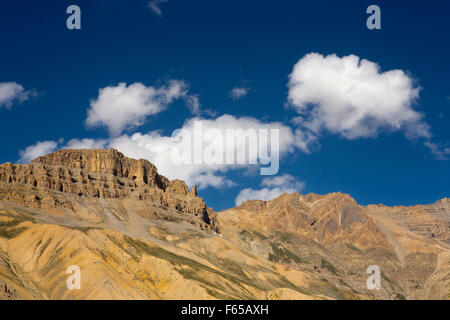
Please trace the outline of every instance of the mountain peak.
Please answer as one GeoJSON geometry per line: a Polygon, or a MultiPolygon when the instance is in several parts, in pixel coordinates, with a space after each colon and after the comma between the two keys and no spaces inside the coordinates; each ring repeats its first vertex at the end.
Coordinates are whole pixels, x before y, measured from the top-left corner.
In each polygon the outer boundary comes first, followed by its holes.
{"type": "Polygon", "coordinates": [[[108,149],[64,149],[58,150],[43,156],[40,156],[33,160],[32,163],[43,163],[48,164],[57,161],[69,160],[75,158],[86,157],[90,157],[95,156],[103,158],[111,158],[122,159],[126,158],[123,154],[114,148],[108,149]]]}
{"type": "Polygon", "coordinates": [[[0,199],[5,198],[33,208],[41,208],[50,204],[57,207],[68,198],[85,199],[108,199],[142,201],[144,206],[159,206],[189,216],[189,221],[206,229],[211,228],[217,231],[215,212],[206,206],[205,202],[196,195],[196,187],[190,193],[186,182],[179,180],[171,181],[158,173],[157,168],[147,160],[139,160],[128,158],[115,149],[67,149],[56,151],[48,155],[37,158],[28,164],[19,165],[8,163],[0,165],[0,182],[10,186],[22,186],[13,191],[9,188],[0,189],[0,199]]]}
{"type": "Polygon", "coordinates": [[[59,150],[47,155],[35,159],[29,164],[41,164],[47,166],[60,166],[69,169],[74,169],[81,170],[87,173],[91,173],[112,175],[119,178],[125,178],[133,180],[138,185],[147,185],[164,189],[168,186],[169,180],[163,176],[159,175],[155,166],[147,160],[142,159],[138,160],[129,158],[125,156],[120,152],[113,148],[109,149],[67,149],[59,150]]]}

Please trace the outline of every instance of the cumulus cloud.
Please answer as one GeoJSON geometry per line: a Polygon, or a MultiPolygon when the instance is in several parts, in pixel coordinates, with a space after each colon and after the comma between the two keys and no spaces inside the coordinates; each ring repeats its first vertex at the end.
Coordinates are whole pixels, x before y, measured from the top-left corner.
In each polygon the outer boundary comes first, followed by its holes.
{"type": "Polygon", "coordinates": [[[435,155],[441,151],[432,149],[430,127],[424,120],[422,114],[416,111],[412,107],[419,96],[420,88],[414,85],[413,79],[402,70],[393,70],[382,72],[377,64],[354,55],[339,57],[333,54],[326,56],[316,53],[310,53],[298,61],[289,77],[289,102],[297,111],[299,115],[295,122],[305,129],[316,135],[327,132],[351,139],[375,137],[383,130],[403,132],[407,138],[412,139],[424,138],[425,146],[430,148],[435,155]]]}
{"type": "Polygon", "coordinates": [[[151,0],[148,5],[151,10],[157,15],[160,16],[162,15],[162,11],[160,6],[162,3],[166,3],[169,1],[167,0],[151,0]]]}
{"type": "Polygon", "coordinates": [[[26,91],[23,86],[15,82],[4,82],[0,84],[0,108],[2,107],[11,108],[14,102],[21,103],[27,100],[36,93],[32,90],[26,91]]]}
{"type": "Polygon", "coordinates": [[[27,147],[23,150],[19,151],[20,159],[17,161],[20,163],[27,163],[31,161],[40,156],[43,156],[53,152],[59,149],[102,149],[107,147],[110,142],[106,139],[72,139],[65,143],[63,138],[58,139],[60,140],[55,141],[51,140],[45,141],[39,141],[35,144],[27,147]]]}
{"type": "Polygon", "coordinates": [[[54,151],[58,148],[58,142],[52,141],[41,141],[43,142],[38,142],[35,144],[27,147],[19,152],[20,158],[18,161],[20,163],[27,163],[31,161],[40,156],[41,156],[45,155],[54,151]]]}
{"type": "MultiPolygon", "coordinates": [[[[203,133],[211,129],[219,135],[225,136],[227,130],[236,130],[240,129],[245,131],[249,129],[264,130],[279,129],[279,151],[281,156],[294,151],[298,146],[298,142],[294,133],[291,128],[278,122],[265,123],[250,117],[235,117],[227,114],[214,119],[207,119],[193,118],[186,121],[184,125],[171,136],[164,136],[155,131],[146,134],[136,133],[130,136],[124,135],[110,140],[110,146],[119,150],[130,157],[147,159],[156,165],[160,173],[171,179],[176,178],[184,180],[190,185],[197,183],[201,189],[209,186],[218,187],[234,185],[225,175],[226,171],[247,168],[249,163],[257,161],[248,154],[247,162],[243,165],[237,164],[227,164],[225,160],[221,163],[207,163],[203,162],[196,164],[193,160],[191,164],[173,162],[172,151],[176,147],[184,147],[193,149],[190,140],[184,138],[185,132],[194,137],[195,125],[196,121],[201,121],[203,133]]],[[[245,149],[246,140],[237,140],[233,145],[223,145],[223,141],[219,139],[212,139],[204,148],[224,147],[220,156],[223,160],[227,154],[234,154],[239,150],[245,149]]]]}
{"type": "Polygon", "coordinates": [[[263,179],[261,183],[261,187],[265,187],[257,190],[248,188],[241,190],[235,200],[235,203],[237,207],[243,202],[249,200],[263,200],[268,201],[273,199],[285,193],[299,192],[303,190],[305,186],[304,182],[299,180],[291,175],[285,174],[286,175],[277,176],[263,179]]]}
{"type": "Polygon", "coordinates": [[[403,70],[394,70],[382,72],[376,63],[351,55],[340,58],[335,55],[324,56],[316,53],[311,53],[302,58],[295,66],[290,76],[289,87],[289,100],[300,114],[299,121],[307,128],[316,133],[326,130],[349,139],[364,137],[374,137],[384,128],[396,130],[407,129],[419,137],[428,136],[428,127],[422,120],[422,115],[413,110],[411,106],[418,97],[419,89],[415,87],[411,78],[403,70]]]}
{"type": "MultiPolygon", "coordinates": [[[[207,136],[206,132],[212,132],[225,137],[228,130],[241,130],[245,133],[250,129],[268,131],[275,129],[279,132],[278,146],[280,158],[301,147],[297,135],[290,127],[278,122],[263,122],[251,117],[237,117],[230,115],[224,115],[217,118],[209,119],[204,119],[197,117],[188,120],[177,130],[171,135],[163,135],[159,130],[146,133],[135,133],[131,135],[124,134],[106,139],[73,139],[66,143],[51,141],[31,146],[21,153],[22,162],[35,157],[51,152],[56,149],[69,148],[77,149],[90,148],[115,148],[131,158],[146,159],[156,165],[160,173],[171,179],[183,179],[190,185],[197,184],[199,188],[214,187],[228,187],[235,184],[225,174],[231,170],[244,170],[261,165],[260,159],[254,158],[248,150],[249,140],[235,139],[233,144],[227,144],[222,140],[209,137],[203,145],[204,150],[209,149],[221,150],[219,157],[225,160],[226,156],[231,154],[236,155],[244,149],[246,156],[246,163],[240,164],[236,161],[230,164],[226,161],[209,163],[203,160],[198,163],[194,161],[187,163],[177,163],[173,158],[173,150],[179,147],[189,149],[194,152],[193,140],[185,139],[186,133],[195,137],[196,123],[201,122],[203,131],[203,137],[207,136]]],[[[267,148],[271,151],[273,147],[271,138],[269,134],[267,148]]],[[[266,184],[272,180],[264,180],[266,184]]],[[[273,183],[278,183],[275,179],[273,183]]]]}
{"type": "Polygon", "coordinates": [[[67,142],[63,147],[65,149],[104,149],[108,142],[108,140],[104,139],[90,139],[87,138],[83,139],[72,139],[67,142]]]}
{"type": "Polygon", "coordinates": [[[249,87],[241,86],[240,87],[236,87],[232,89],[229,93],[230,97],[234,100],[238,100],[244,97],[249,93],[250,89],[249,87]]]}
{"type": "Polygon", "coordinates": [[[116,136],[121,134],[125,129],[137,127],[143,124],[148,116],[157,114],[165,110],[174,100],[182,98],[186,103],[193,113],[198,114],[200,110],[200,105],[197,96],[188,95],[188,86],[184,81],[176,80],[170,80],[167,85],[157,88],[150,86],[149,88],[141,83],[135,83],[128,86],[126,83],[120,83],[116,86],[110,86],[100,89],[98,98],[91,100],[86,123],[89,127],[100,126],[106,126],[112,136],[116,136]]]}
{"type": "Polygon", "coordinates": [[[304,182],[300,181],[295,177],[289,174],[284,174],[284,175],[265,178],[261,181],[261,186],[268,187],[284,187],[289,186],[287,187],[292,188],[298,190],[303,190],[305,186],[304,182]]]}

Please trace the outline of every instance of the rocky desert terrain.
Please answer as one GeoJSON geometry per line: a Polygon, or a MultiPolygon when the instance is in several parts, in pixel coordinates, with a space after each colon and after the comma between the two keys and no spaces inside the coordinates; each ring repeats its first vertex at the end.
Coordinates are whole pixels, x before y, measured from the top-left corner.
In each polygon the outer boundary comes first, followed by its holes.
{"type": "Polygon", "coordinates": [[[450,199],[442,199],[433,204],[408,207],[389,207],[381,205],[360,206],[348,194],[336,193],[325,195],[291,193],[269,201],[247,201],[238,207],[216,213],[198,196],[196,186],[191,189],[181,180],[170,181],[158,173],[156,167],[147,161],[130,159],[114,149],[104,150],[61,150],[35,160],[28,164],[0,164],[0,299],[450,299],[450,199]],[[381,269],[381,290],[368,290],[366,268],[375,264],[381,269]],[[81,289],[69,290],[66,285],[67,268],[72,265],[80,266],[81,274],[81,289]]]}

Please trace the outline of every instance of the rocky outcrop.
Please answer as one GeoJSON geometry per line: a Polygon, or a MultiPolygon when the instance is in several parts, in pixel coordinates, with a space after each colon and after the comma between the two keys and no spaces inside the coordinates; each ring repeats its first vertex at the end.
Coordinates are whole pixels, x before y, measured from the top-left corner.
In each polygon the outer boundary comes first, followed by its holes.
{"type": "Polygon", "coordinates": [[[368,216],[363,208],[356,203],[354,199],[345,194],[339,193],[330,194],[325,197],[311,194],[307,195],[301,195],[298,193],[285,194],[271,201],[251,200],[245,202],[233,210],[247,211],[258,214],[258,219],[264,227],[281,232],[289,232],[308,237],[322,243],[332,243],[338,241],[347,240],[359,245],[370,246],[389,246],[388,242],[378,229],[374,223],[368,216]]]}
{"type": "Polygon", "coordinates": [[[198,196],[196,185],[190,190],[182,180],[167,180],[149,161],[129,159],[115,149],[105,150],[62,150],[35,160],[28,164],[0,164],[0,299],[312,299],[448,299],[450,284],[450,199],[443,199],[433,204],[407,207],[389,207],[382,205],[361,206],[349,195],[338,192],[325,195],[292,193],[282,195],[270,201],[253,200],[244,202],[238,207],[216,213],[198,196]],[[82,271],[82,290],[66,290],[67,270],[68,265],[78,265],[82,271]],[[382,276],[380,290],[370,290],[367,286],[367,268],[371,265],[379,266],[382,276]]]}
{"type": "Polygon", "coordinates": [[[418,205],[409,207],[403,206],[388,207],[383,205],[370,205],[366,207],[370,215],[376,218],[385,218],[394,222],[409,231],[419,235],[427,239],[431,239],[441,241],[450,246],[450,199],[445,198],[428,205],[418,205]]]}
{"type": "Polygon", "coordinates": [[[181,196],[187,196],[189,192],[189,190],[187,186],[184,181],[178,180],[173,180],[169,182],[166,188],[166,192],[181,196]]]}
{"type": "Polygon", "coordinates": [[[4,281],[0,279],[0,300],[12,300],[18,298],[16,290],[4,281]]]}
{"type": "Polygon", "coordinates": [[[16,164],[8,163],[0,165],[0,183],[5,186],[20,185],[29,188],[30,192],[21,193],[13,189],[6,191],[0,192],[0,198],[13,201],[31,208],[41,208],[46,209],[50,206],[60,206],[71,207],[70,201],[59,200],[57,195],[68,194],[77,197],[120,200],[131,199],[165,207],[189,216],[194,219],[195,223],[203,229],[208,229],[218,232],[219,230],[215,212],[206,206],[205,202],[196,195],[196,187],[191,194],[186,183],[180,180],[169,181],[166,177],[159,175],[155,166],[146,160],[135,160],[126,157],[115,149],[104,150],[99,148],[93,150],[61,150],[45,156],[39,157],[28,164],[16,164]]]}
{"type": "Polygon", "coordinates": [[[443,199],[433,204],[407,207],[367,206],[358,205],[349,195],[338,192],[325,195],[314,194],[302,195],[298,193],[284,194],[270,201],[253,200],[244,202],[239,206],[219,214],[220,222],[226,236],[239,243],[251,253],[275,262],[289,265],[321,276],[341,290],[346,287],[374,298],[391,299],[447,299],[450,286],[450,246],[448,241],[450,233],[450,210],[448,199],[443,199]],[[369,265],[378,265],[383,273],[382,290],[375,292],[368,290],[362,280],[369,265]]]}
{"type": "Polygon", "coordinates": [[[30,185],[36,188],[68,193],[105,198],[122,198],[127,197],[133,192],[137,191],[138,195],[142,197],[152,188],[164,191],[169,183],[168,179],[158,174],[156,167],[146,160],[136,160],[127,158],[115,149],[108,150],[61,150],[36,159],[29,164],[21,165],[7,163],[0,166],[0,182],[14,184],[14,183],[30,185]]]}
{"type": "Polygon", "coordinates": [[[255,212],[260,212],[264,211],[267,207],[267,201],[259,200],[249,200],[245,201],[239,206],[235,209],[241,209],[250,211],[255,212]]]}

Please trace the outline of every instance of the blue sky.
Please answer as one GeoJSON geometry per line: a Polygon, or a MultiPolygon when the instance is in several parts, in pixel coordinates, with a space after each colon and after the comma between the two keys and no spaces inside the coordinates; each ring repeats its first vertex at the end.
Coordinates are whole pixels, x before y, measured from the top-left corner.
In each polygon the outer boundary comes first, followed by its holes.
{"type": "MultiPolygon", "coordinates": [[[[450,4],[445,1],[362,1],[196,1],[171,0],[159,4],[160,14],[151,9],[148,0],[31,1],[3,0],[0,4],[0,84],[15,83],[17,96],[8,103],[0,104],[0,162],[17,162],[21,157],[20,151],[39,142],[53,141],[58,149],[73,139],[92,139],[97,141],[158,131],[161,138],[169,135],[195,116],[218,123],[217,119],[226,114],[235,119],[250,117],[259,123],[280,123],[293,131],[303,128],[292,120],[299,116],[299,106],[292,105],[289,78],[295,65],[308,54],[314,52],[324,58],[334,53],[339,60],[351,54],[378,64],[381,73],[392,70],[402,70],[412,89],[420,89],[408,108],[423,117],[396,129],[381,123],[369,137],[359,136],[350,138],[337,128],[323,128],[314,132],[316,142],[309,153],[297,147],[281,156],[279,180],[266,180],[254,170],[230,168],[209,172],[223,178],[216,186],[205,186],[200,193],[213,208],[222,209],[233,206],[239,193],[247,187],[253,191],[295,189],[322,194],[339,191],[349,193],[361,204],[409,205],[433,202],[450,194],[450,162],[440,158],[424,144],[431,143],[444,155],[450,144],[449,32],[448,15],[450,4]],[[169,88],[173,79],[183,84],[185,92],[163,106],[163,111],[140,118],[139,124],[126,126],[113,138],[105,125],[89,126],[86,122],[93,99],[99,101],[99,89],[141,83],[147,88],[169,88]],[[66,25],[66,7],[74,3],[82,9],[82,30],[67,30],[66,25]],[[381,30],[367,30],[365,9],[373,3],[381,7],[381,30]],[[405,137],[405,132],[425,124],[428,136],[405,137]],[[201,113],[192,114],[192,99],[198,99],[201,113]],[[242,97],[233,99],[231,92],[235,88],[244,89],[242,97]]],[[[364,119],[359,128],[372,120],[364,119]]]]}

